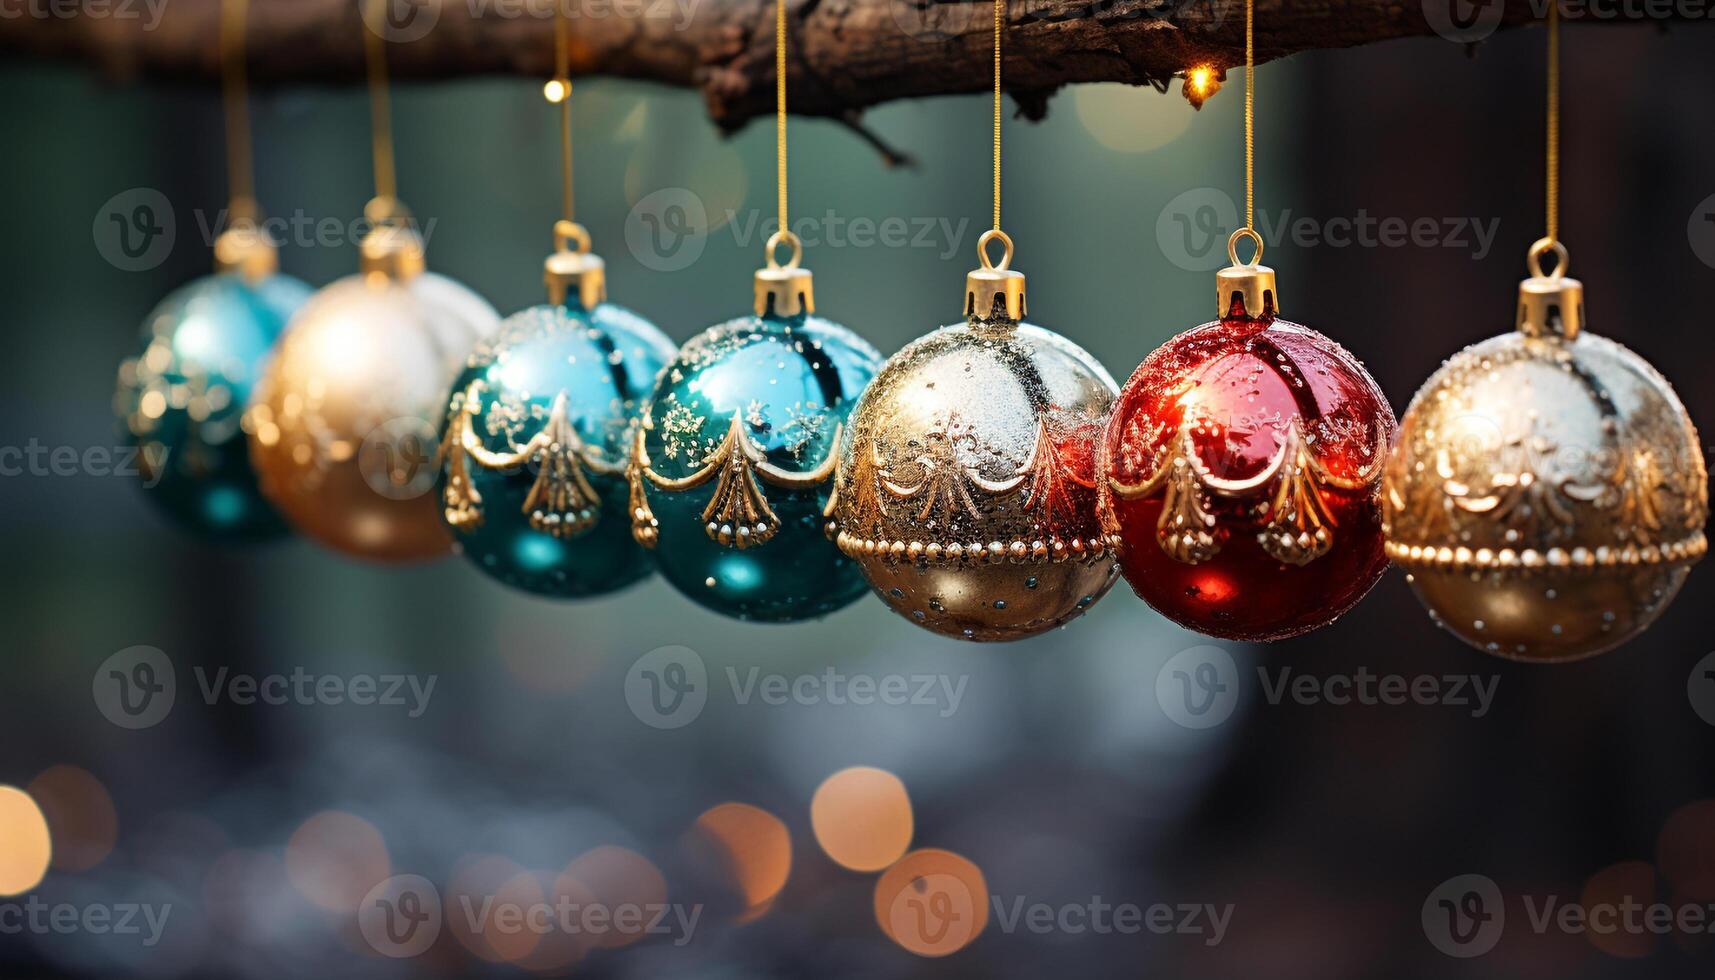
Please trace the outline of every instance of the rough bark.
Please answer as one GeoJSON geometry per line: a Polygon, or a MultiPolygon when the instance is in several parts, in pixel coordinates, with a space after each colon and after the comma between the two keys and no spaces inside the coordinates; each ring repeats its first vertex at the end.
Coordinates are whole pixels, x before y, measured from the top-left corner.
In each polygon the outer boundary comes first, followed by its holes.
{"type": "MultiPolygon", "coordinates": [[[[793,112],[855,120],[860,110],[889,100],[986,90],[992,83],[991,4],[934,0],[788,0],[791,43],[788,79],[793,112]]],[[[1028,117],[1042,113],[1048,94],[1070,82],[1108,81],[1167,86],[1175,74],[1200,63],[1226,69],[1243,62],[1243,0],[1009,0],[1005,84],[1028,117]]],[[[715,122],[730,130],[773,109],[772,0],[565,0],[573,14],[573,74],[617,76],[701,89],[715,122]]],[[[151,78],[208,81],[218,78],[217,0],[0,0],[0,51],[89,63],[117,80],[151,78]]],[[[391,72],[400,81],[511,73],[546,77],[552,73],[553,0],[389,0],[401,14],[387,50],[391,72]],[[404,40],[430,22],[421,38],[404,40]]],[[[356,0],[251,0],[249,64],[254,85],[345,84],[364,78],[362,22],[356,0]]],[[[1256,43],[1259,62],[1299,52],[1436,34],[1421,0],[1258,0],[1256,43]]],[[[1533,22],[1545,0],[1489,0],[1495,28],[1533,22]]]]}

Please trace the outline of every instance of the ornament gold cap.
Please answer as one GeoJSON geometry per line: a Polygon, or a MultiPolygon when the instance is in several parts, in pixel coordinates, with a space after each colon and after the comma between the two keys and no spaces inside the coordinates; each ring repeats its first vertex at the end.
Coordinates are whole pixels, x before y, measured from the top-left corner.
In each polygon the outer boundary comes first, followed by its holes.
{"type": "Polygon", "coordinates": [[[258,282],[276,273],[279,265],[276,245],[254,220],[254,210],[245,215],[234,218],[233,223],[216,238],[213,248],[215,272],[237,274],[250,283],[258,282]]]}
{"type": "Polygon", "coordinates": [[[578,301],[585,309],[592,309],[606,300],[605,263],[599,256],[592,254],[589,233],[580,224],[562,219],[554,224],[555,252],[546,259],[544,277],[550,302],[555,305],[563,305],[574,291],[578,301]]]}
{"type": "Polygon", "coordinates": [[[1231,265],[1217,272],[1217,315],[1224,319],[1230,314],[1235,297],[1240,297],[1246,315],[1253,318],[1273,317],[1279,315],[1279,298],[1274,269],[1259,264],[1263,253],[1263,242],[1260,235],[1251,227],[1237,229],[1229,238],[1227,249],[1231,265]],[[1248,238],[1255,244],[1256,252],[1248,263],[1239,262],[1236,249],[1241,238],[1248,238]]]}
{"type": "Polygon", "coordinates": [[[1569,266],[1569,255],[1564,245],[1554,238],[1543,238],[1534,243],[1527,254],[1527,264],[1532,276],[1520,283],[1516,326],[1519,331],[1531,337],[1554,336],[1567,341],[1575,339],[1582,328],[1583,308],[1583,289],[1580,281],[1566,277],[1569,266]],[[1542,258],[1550,253],[1557,259],[1551,274],[1545,274],[1541,264],[1542,258]]]}
{"type": "Polygon", "coordinates": [[[1009,268],[1014,252],[1013,240],[997,227],[984,233],[977,242],[981,268],[968,272],[965,293],[964,310],[966,317],[989,321],[1000,315],[1012,322],[1022,321],[1026,314],[1026,278],[1023,273],[1009,268]],[[1003,246],[1003,255],[998,265],[990,259],[987,248],[992,241],[999,241],[1003,246]],[[1003,304],[1005,313],[997,314],[996,309],[1003,304]]]}
{"type": "Polygon", "coordinates": [[[360,243],[360,272],[367,276],[380,275],[392,280],[407,281],[425,271],[424,241],[416,230],[409,210],[394,198],[377,196],[366,205],[365,217],[373,226],[360,243]]]}
{"type": "Polygon", "coordinates": [[[755,273],[755,311],[757,316],[791,317],[814,312],[813,277],[811,271],[800,267],[803,251],[802,241],[792,231],[782,230],[771,235],[766,244],[767,266],[755,273]],[[785,266],[779,263],[775,254],[781,243],[791,246],[791,255],[785,266]]]}

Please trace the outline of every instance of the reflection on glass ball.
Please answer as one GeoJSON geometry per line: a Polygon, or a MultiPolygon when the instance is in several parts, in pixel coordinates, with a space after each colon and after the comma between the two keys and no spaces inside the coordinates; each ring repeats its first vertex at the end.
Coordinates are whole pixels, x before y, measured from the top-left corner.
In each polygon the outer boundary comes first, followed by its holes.
{"type": "Polygon", "coordinates": [[[1272,317],[1254,318],[1240,314],[1197,327],[1170,340],[1145,360],[1124,387],[1108,425],[1103,453],[1102,517],[1121,543],[1120,567],[1137,594],[1163,615],[1192,630],[1227,639],[1267,641],[1295,636],[1328,624],[1352,608],[1386,572],[1379,497],[1381,468],[1397,427],[1385,395],[1356,357],[1315,330],[1272,317]]]}
{"type": "Polygon", "coordinates": [[[248,413],[252,460],[266,496],[299,532],[330,548],[355,556],[383,560],[418,560],[446,554],[451,546],[434,493],[437,428],[447,403],[449,386],[475,343],[495,329],[499,316],[485,300],[453,280],[427,272],[402,280],[375,273],[344,278],[316,293],[291,321],[248,413]]]}
{"type": "Polygon", "coordinates": [[[149,500],[184,527],[220,540],[259,541],[283,536],[289,529],[260,494],[241,430],[242,414],[276,341],[291,315],[311,295],[308,285],[278,273],[252,283],[234,272],[201,277],[171,293],[153,310],[144,324],[142,354],[123,363],[114,404],[130,444],[138,450],[136,464],[149,500]]]}
{"type": "Polygon", "coordinates": [[[620,590],[648,575],[654,566],[647,552],[633,541],[630,530],[626,469],[636,417],[662,366],[674,356],[674,346],[656,327],[630,311],[603,301],[590,310],[576,302],[532,307],[505,319],[494,339],[479,343],[453,387],[443,433],[442,512],[463,555],[486,573],[511,586],[553,597],[591,596],[620,590]]]}
{"type": "Polygon", "coordinates": [[[710,609],[741,619],[782,622],[816,618],[854,602],[866,589],[856,566],[827,539],[823,528],[839,434],[858,395],[873,376],[881,358],[871,346],[846,328],[812,314],[784,318],[747,316],[712,327],[685,345],[664,371],[645,410],[640,446],[642,466],[633,479],[634,525],[641,540],[653,542],[661,574],[686,596],[710,609]]]}

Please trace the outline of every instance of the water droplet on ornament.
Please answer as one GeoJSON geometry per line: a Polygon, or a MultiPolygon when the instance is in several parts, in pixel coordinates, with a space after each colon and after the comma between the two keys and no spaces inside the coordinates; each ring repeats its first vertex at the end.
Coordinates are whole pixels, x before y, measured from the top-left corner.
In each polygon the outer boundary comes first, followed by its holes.
{"type": "Polygon", "coordinates": [[[1486,623],[1481,619],[1473,621],[1473,628],[1478,631],[1483,631],[1486,627],[1486,623]]]}
{"type": "Polygon", "coordinates": [[[1038,580],[1034,575],[1026,579],[1025,586],[1028,589],[1033,589],[1037,588],[1038,580]]]}
{"type": "Polygon", "coordinates": [[[717,583],[715,577],[710,576],[705,579],[705,586],[711,588],[715,587],[717,583]]]}
{"type": "Polygon", "coordinates": [[[993,607],[997,610],[1003,610],[1007,608],[1007,604],[1005,600],[996,600],[993,607]]]}

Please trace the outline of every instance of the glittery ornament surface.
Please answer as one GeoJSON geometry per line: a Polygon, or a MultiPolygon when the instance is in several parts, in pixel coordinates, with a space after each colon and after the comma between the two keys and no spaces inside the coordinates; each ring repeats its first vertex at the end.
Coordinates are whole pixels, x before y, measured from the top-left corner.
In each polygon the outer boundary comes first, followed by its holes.
{"type": "Polygon", "coordinates": [[[1572,340],[1514,332],[1474,345],[1449,360],[1420,390],[1404,417],[1400,443],[1387,468],[1385,495],[1390,553],[1410,573],[1414,590],[1444,626],[1469,643],[1499,656],[1535,660],[1569,660],[1610,649],[1642,631],[1662,612],[1706,548],[1707,478],[1697,433],[1669,384],[1642,358],[1610,340],[1582,331],[1572,340]]]}
{"type": "Polygon", "coordinates": [[[645,411],[639,457],[632,481],[634,528],[640,539],[652,543],[662,575],[684,594],[712,610],[743,619],[791,621],[820,617],[861,597],[865,585],[855,566],[824,536],[822,513],[830,493],[838,435],[857,397],[876,372],[880,354],[851,331],[817,316],[784,318],[747,316],[715,326],[687,343],[663,372],[645,411]]]}
{"type": "Polygon", "coordinates": [[[647,552],[632,541],[625,474],[636,419],[660,369],[674,356],[674,347],[658,329],[627,309],[603,302],[591,310],[575,303],[532,307],[507,318],[494,338],[479,343],[453,387],[443,436],[440,492],[444,516],[463,555],[484,572],[509,585],[548,596],[582,597],[617,591],[648,575],[653,566],[647,552]]]}
{"type": "Polygon", "coordinates": [[[1357,359],[1322,334],[1288,321],[1237,316],[1195,328],[1168,341],[1141,364],[1121,393],[1103,444],[1102,512],[1107,528],[1121,541],[1120,566],[1137,594],[1172,620],[1199,632],[1225,638],[1261,641],[1288,637],[1323,626],[1356,605],[1386,570],[1378,496],[1381,468],[1397,427],[1384,395],[1357,359]]]}
{"type": "Polygon", "coordinates": [[[284,536],[288,527],[260,495],[241,428],[242,414],[274,344],[292,313],[310,296],[310,288],[294,278],[275,274],[252,284],[237,274],[216,274],[199,279],[173,292],[156,307],[145,322],[142,354],[123,363],[114,405],[130,441],[139,450],[137,462],[149,499],[185,527],[221,540],[254,541],[284,536]]]}
{"type": "Polygon", "coordinates": [[[1095,457],[1103,421],[1114,395],[1115,383],[1096,360],[1064,337],[1039,327],[1000,319],[948,326],[913,342],[889,360],[859,403],[842,448],[834,519],[838,545],[861,564],[875,591],[897,612],[927,629],[966,640],[1008,640],[1034,635],[1072,620],[1104,594],[1114,579],[1112,559],[1095,517],[1095,457]]]}
{"type": "Polygon", "coordinates": [[[452,381],[475,343],[495,329],[499,317],[488,303],[458,283],[430,272],[401,282],[378,276],[349,276],[321,290],[292,318],[246,417],[252,459],[265,494],[298,531],[328,547],[360,557],[388,560],[426,559],[449,552],[451,544],[434,490],[436,437],[452,381]]]}

